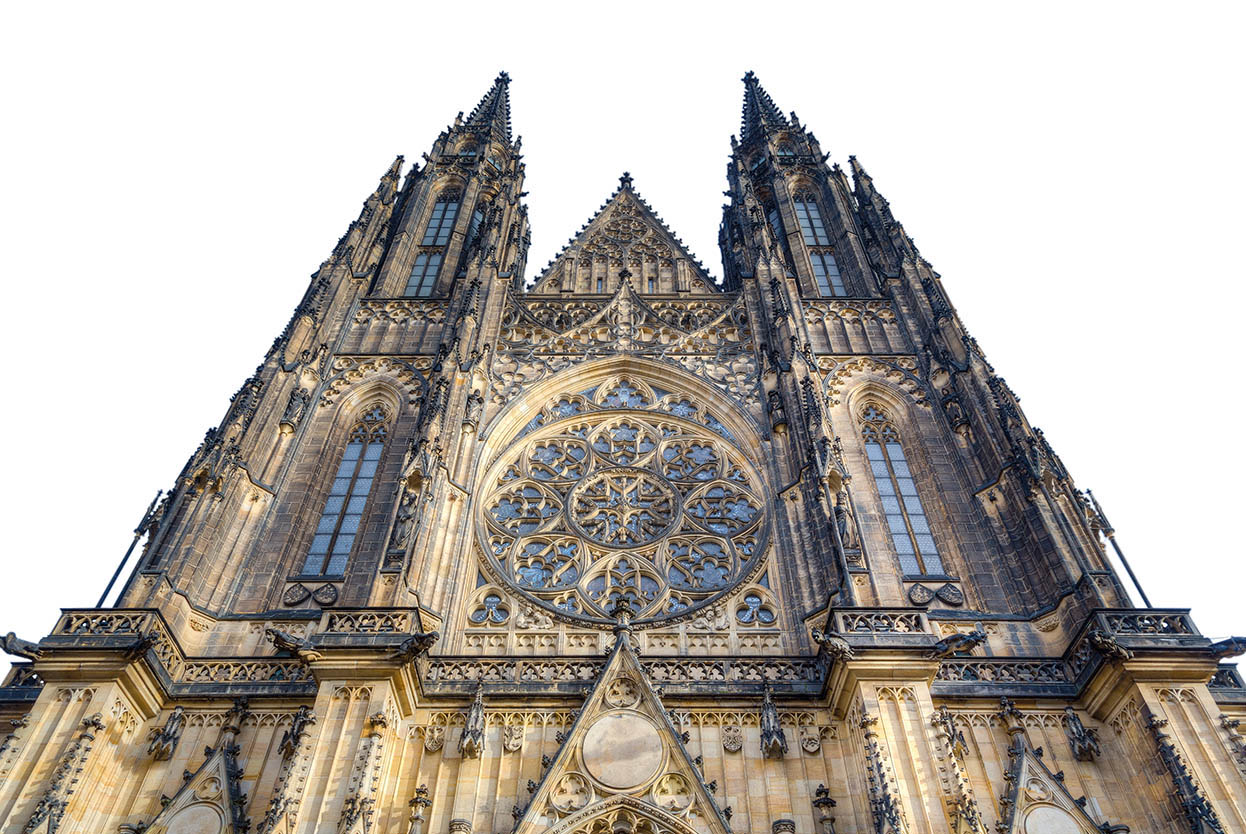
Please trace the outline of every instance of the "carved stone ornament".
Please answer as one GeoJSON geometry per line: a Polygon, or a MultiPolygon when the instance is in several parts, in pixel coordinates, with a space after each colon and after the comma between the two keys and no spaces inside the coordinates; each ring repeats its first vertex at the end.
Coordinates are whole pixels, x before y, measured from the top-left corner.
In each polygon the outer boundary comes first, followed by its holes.
{"type": "Polygon", "coordinates": [[[300,583],[296,583],[287,588],[283,596],[283,603],[287,606],[296,606],[307,600],[311,596],[311,592],[307,587],[300,583]]]}
{"type": "Polygon", "coordinates": [[[582,773],[566,773],[557,783],[550,795],[550,804],[560,813],[565,815],[582,809],[592,800],[593,792],[589,781],[582,773]]]}
{"type": "Polygon", "coordinates": [[[424,741],[424,747],[427,752],[436,752],[442,749],[445,738],[445,726],[431,726],[422,728],[422,733],[424,741]]]}
{"type": "Polygon", "coordinates": [[[954,606],[959,606],[963,604],[965,600],[964,595],[960,588],[951,583],[945,583],[935,591],[935,596],[946,604],[954,606]]]}
{"type": "Polygon", "coordinates": [[[606,690],[605,699],[612,706],[621,708],[632,707],[640,698],[640,689],[636,682],[626,677],[619,677],[611,681],[606,690]]]}
{"type": "Polygon", "coordinates": [[[323,607],[329,607],[336,603],[339,597],[339,593],[335,585],[331,584],[325,584],[316,589],[312,594],[312,600],[323,607]]]}
{"type": "Polygon", "coordinates": [[[734,753],[738,752],[742,749],[744,740],[742,728],[738,725],[724,725],[721,729],[721,738],[723,747],[727,752],[734,753]]]}
{"type": "Polygon", "coordinates": [[[687,810],[693,802],[693,790],[685,777],[677,773],[667,773],[658,779],[652,790],[653,803],[667,812],[679,814],[687,810]]]}
{"type": "Polygon", "coordinates": [[[799,733],[800,747],[806,752],[812,754],[818,753],[821,750],[822,742],[821,732],[818,727],[806,726],[801,728],[799,733]]]}
{"type": "Polygon", "coordinates": [[[178,705],[173,710],[162,728],[152,728],[148,752],[158,761],[165,761],[171,758],[181,737],[185,722],[185,710],[183,706],[178,705]]]}
{"type": "Polygon", "coordinates": [[[910,587],[908,594],[910,601],[915,605],[925,605],[932,601],[935,596],[935,592],[923,584],[918,583],[910,587]]]}
{"type": "Polygon", "coordinates": [[[512,724],[503,728],[503,746],[505,751],[510,752],[517,752],[521,750],[523,746],[525,735],[525,727],[521,724],[512,724]]]}

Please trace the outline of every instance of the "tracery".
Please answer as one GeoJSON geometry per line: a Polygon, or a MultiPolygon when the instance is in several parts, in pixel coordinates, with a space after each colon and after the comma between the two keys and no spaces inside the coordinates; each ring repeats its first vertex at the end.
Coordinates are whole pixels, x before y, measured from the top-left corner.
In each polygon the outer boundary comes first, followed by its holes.
{"type": "Polygon", "coordinates": [[[767,523],[758,474],[730,441],[720,422],[684,394],[666,391],[624,374],[585,391],[555,396],[492,468],[491,489],[480,512],[480,536],[494,571],[520,592],[565,614],[604,617],[620,598],[626,598],[642,618],[674,616],[723,595],[752,571],[763,549],[767,523]]]}

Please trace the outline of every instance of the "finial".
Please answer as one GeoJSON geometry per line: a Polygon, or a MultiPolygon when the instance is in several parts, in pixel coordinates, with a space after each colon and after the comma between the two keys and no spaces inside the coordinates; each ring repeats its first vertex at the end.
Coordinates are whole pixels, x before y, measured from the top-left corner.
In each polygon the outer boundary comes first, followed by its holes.
{"type": "Polygon", "coordinates": [[[615,618],[615,624],[612,630],[616,637],[616,641],[630,638],[632,632],[631,623],[631,618],[634,612],[631,597],[621,593],[616,599],[609,612],[611,616],[615,618]]]}
{"type": "Polygon", "coordinates": [[[631,189],[633,181],[633,179],[629,172],[625,171],[619,178],[620,184],[620,188],[624,188],[631,189]]]}

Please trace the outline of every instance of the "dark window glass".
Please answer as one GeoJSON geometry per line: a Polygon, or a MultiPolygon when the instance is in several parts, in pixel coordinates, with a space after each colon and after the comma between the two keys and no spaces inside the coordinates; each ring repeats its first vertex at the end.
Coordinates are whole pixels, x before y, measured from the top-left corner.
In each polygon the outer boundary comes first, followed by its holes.
{"type": "Polygon", "coordinates": [[[811,195],[801,195],[796,197],[794,202],[797,216],[806,245],[812,246],[816,245],[821,246],[830,245],[830,240],[817,203],[811,195]]]}
{"type": "Polygon", "coordinates": [[[457,215],[460,203],[457,194],[450,194],[441,196],[435,204],[422,240],[421,245],[426,246],[443,246],[447,244],[457,215]]]}
{"type": "Polygon", "coordinates": [[[846,289],[835,258],[832,253],[824,251],[811,251],[810,256],[815,280],[819,294],[823,296],[843,296],[847,295],[846,289]]]}
{"type": "Polygon", "coordinates": [[[897,431],[880,408],[870,405],[862,413],[862,432],[872,476],[881,500],[881,506],[891,539],[903,571],[907,575],[944,574],[944,569],[897,431]]]}
{"type": "Polygon", "coordinates": [[[366,410],[358,423],[353,427],[336,471],[303,568],[303,574],[337,576],[343,574],[364,514],[368,496],[375,476],[387,434],[385,410],[379,405],[374,405],[366,410]]]}
{"type": "Polygon", "coordinates": [[[427,297],[433,294],[437,276],[442,259],[442,253],[421,253],[417,255],[404,292],[404,296],[412,296],[427,297]]]}

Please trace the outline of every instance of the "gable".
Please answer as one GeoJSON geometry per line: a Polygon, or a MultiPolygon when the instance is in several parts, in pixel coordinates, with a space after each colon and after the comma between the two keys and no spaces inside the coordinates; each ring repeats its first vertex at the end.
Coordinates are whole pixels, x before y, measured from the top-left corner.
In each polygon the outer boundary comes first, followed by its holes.
{"type": "Polygon", "coordinates": [[[1015,732],[1009,752],[1011,763],[1009,780],[1010,792],[1001,799],[1001,824],[997,829],[1004,834],[1101,834],[1105,831],[1128,832],[1126,827],[1106,827],[1095,821],[1065,787],[1062,777],[1052,774],[1021,731],[1015,732]]]}
{"type": "Polygon", "coordinates": [[[633,189],[630,176],[624,173],[618,189],[542,272],[529,292],[535,294],[571,293],[611,295],[626,283],[640,293],[718,294],[719,290],[702,265],[633,189]]]}
{"type": "Polygon", "coordinates": [[[649,820],[651,830],[674,834],[730,834],[728,826],[637,659],[624,624],[604,670],[541,781],[513,833],[598,831],[602,820],[649,820]]]}

